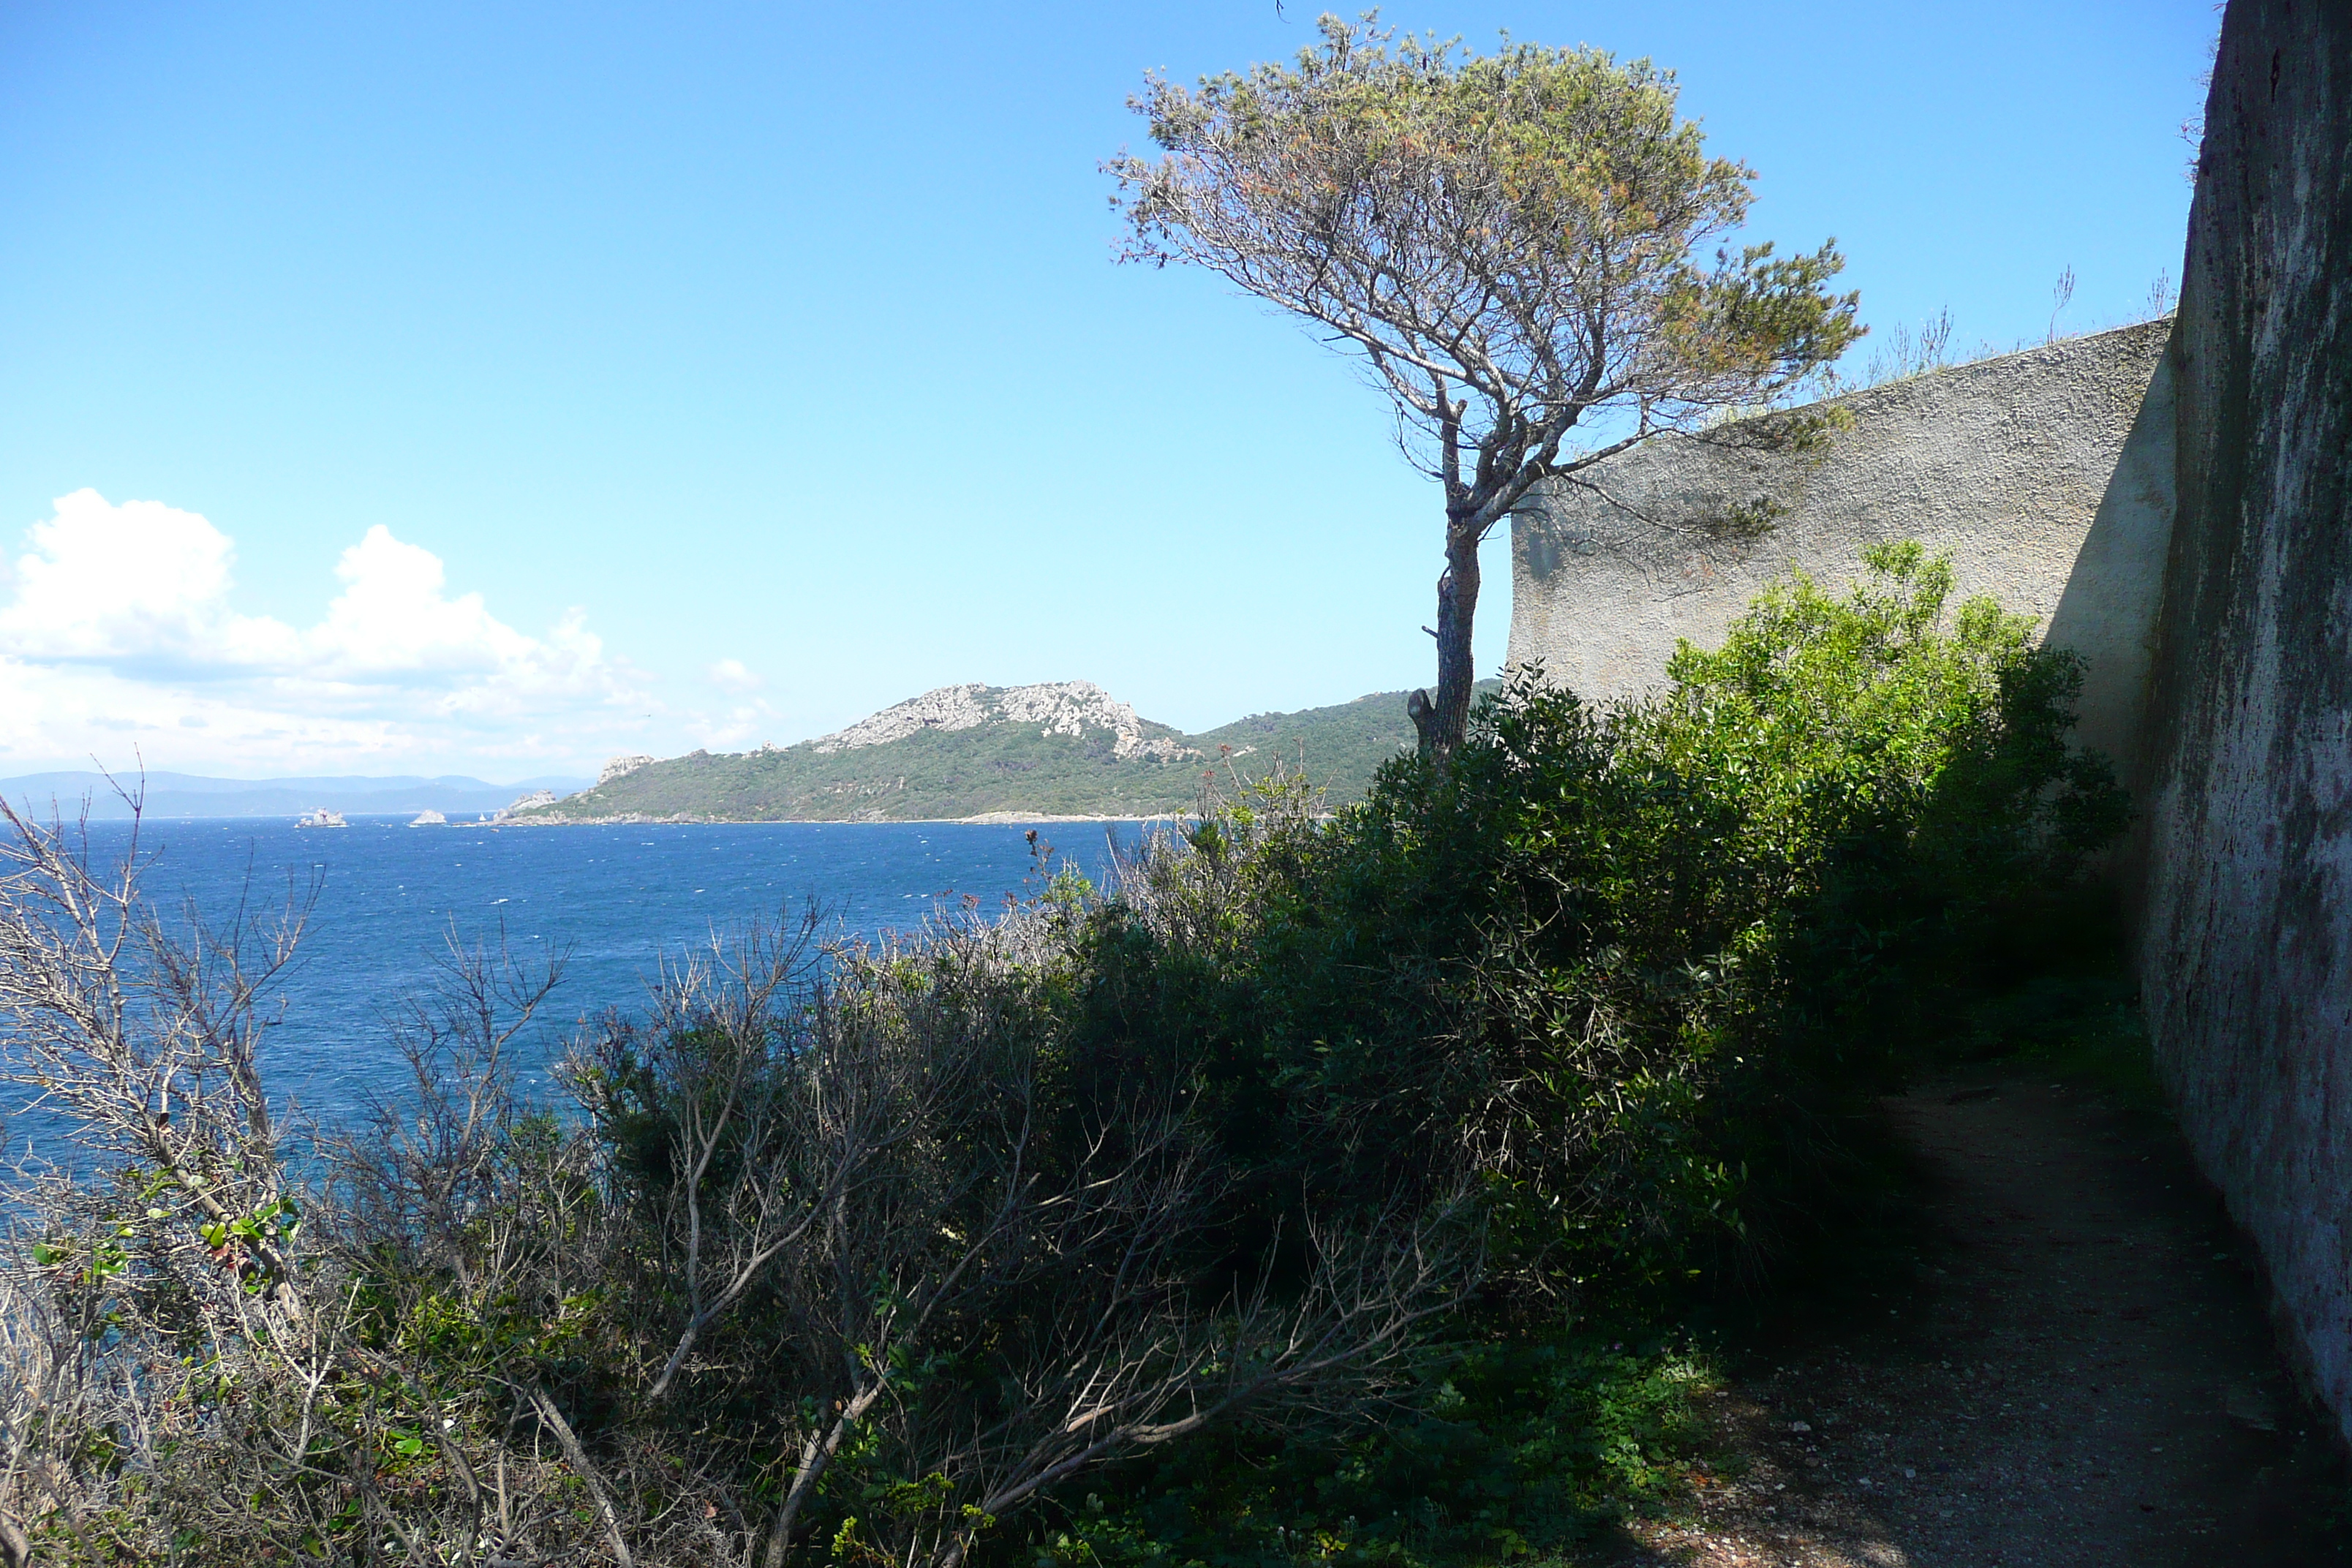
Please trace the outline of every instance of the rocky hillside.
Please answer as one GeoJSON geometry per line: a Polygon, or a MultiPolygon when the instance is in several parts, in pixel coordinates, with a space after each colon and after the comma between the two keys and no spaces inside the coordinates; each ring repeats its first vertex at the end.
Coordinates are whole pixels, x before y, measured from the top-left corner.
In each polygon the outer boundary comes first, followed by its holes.
{"type": "Polygon", "coordinates": [[[988,815],[1135,816],[1179,813],[1195,804],[1206,771],[1215,768],[1255,778],[1276,761],[1302,768],[1336,801],[1360,796],[1381,762],[1413,742],[1402,692],[1373,694],[1345,704],[1286,714],[1259,714],[1195,736],[1146,720],[1092,683],[1080,681],[1004,688],[971,684],[937,689],[814,741],[733,754],[698,752],[675,759],[615,758],[593,789],[515,815],[510,821],[549,824],[621,820],[736,821],[960,819],[988,815]]]}
{"type": "Polygon", "coordinates": [[[829,754],[898,742],[930,731],[951,733],[994,725],[1039,728],[1040,737],[1108,735],[1112,760],[1124,762],[1140,758],[1164,763],[1182,760],[1188,753],[1171,727],[1150,723],[1091,683],[1080,681],[999,689],[975,683],[938,689],[875,714],[845,730],[807,743],[815,753],[829,754]]]}

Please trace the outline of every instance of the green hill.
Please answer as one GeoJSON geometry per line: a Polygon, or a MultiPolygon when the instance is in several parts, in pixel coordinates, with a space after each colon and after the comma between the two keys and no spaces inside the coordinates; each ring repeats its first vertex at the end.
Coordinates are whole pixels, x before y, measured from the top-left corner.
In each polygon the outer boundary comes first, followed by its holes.
{"type": "Polygon", "coordinates": [[[1277,761],[1306,772],[1333,803],[1358,799],[1367,792],[1379,765],[1399,752],[1412,749],[1417,740],[1405,707],[1405,691],[1373,693],[1343,704],[1293,712],[1254,715],[1187,739],[1185,742],[1222,767],[1228,763],[1245,777],[1255,778],[1277,761]]]}
{"type": "Polygon", "coordinates": [[[838,733],[794,745],[738,753],[615,761],[596,787],[561,800],[510,812],[506,821],[549,824],[621,820],[747,821],[959,819],[986,815],[1145,816],[1188,811],[1210,770],[1255,779],[1276,763],[1303,769],[1334,803],[1361,796],[1381,762],[1414,743],[1402,692],[1372,694],[1344,704],[1291,713],[1255,715],[1194,736],[1145,720],[1087,682],[1016,688],[950,687],[899,704],[838,733]]]}

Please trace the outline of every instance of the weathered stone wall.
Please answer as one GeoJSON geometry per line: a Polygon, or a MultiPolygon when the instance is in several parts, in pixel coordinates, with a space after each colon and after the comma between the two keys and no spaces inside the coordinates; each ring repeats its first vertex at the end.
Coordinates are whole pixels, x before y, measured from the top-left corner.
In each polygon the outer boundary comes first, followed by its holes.
{"type": "Polygon", "coordinates": [[[1950,368],[1847,396],[1853,425],[1813,451],[1774,450],[1751,421],[1696,437],[1664,437],[1550,487],[1515,518],[1513,617],[1507,658],[1514,666],[1540,661],[1549,678],[1595,700],[1633,694],[1657,685],[1678,637],[1710,645],[1771,578],[1797,567],[1829,584],[1851,578],[1865,543],[1912,538],[1952,555],[1959,586],[2038,617],[2046,637],[2087,656],[2080,738],[2125,763],[2140,721],[2172,510],[2172,396],[2163,349],[2170,323],[2158,321],[1950,368]]]}
{"type": "Polygon", "coordinates": [[[2162,1068],[2199,1158],[2264,1252],[2284,1314],[2316,1386],[2352,1436],[2352,12],[2341,0],[2234,0],[2223,24],[2192,211],[2175,357],[2179,402],[2179,505],[2147,731],[2141,957],[2143,994],[2162,1068]]]}

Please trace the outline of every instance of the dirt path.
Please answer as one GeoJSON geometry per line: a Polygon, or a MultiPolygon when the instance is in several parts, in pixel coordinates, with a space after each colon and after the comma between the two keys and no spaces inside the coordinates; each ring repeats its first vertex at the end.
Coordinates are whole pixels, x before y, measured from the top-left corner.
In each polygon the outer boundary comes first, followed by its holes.
{"type": "Polygon", "coordinates": [[[1719,1401],[1727,1446],[1744,1460],[1702,1489],[1696,1525],[1645,1529],[1626,1563],[1906,1568],[2187,1568],[2348,1563],[2343,1480],[2330,1445],[2299,1405],[2273,1344],[2260,1278],[2171,1130],[2082,1090],[2028,1078],[1983,1076],[1919,1090],[1892,1108],[1927,1167],[1933,1237],[1919,1282],[1878,1302],[1849,1300],[1844,1323],[1789,1342],[1719,1401]]]}

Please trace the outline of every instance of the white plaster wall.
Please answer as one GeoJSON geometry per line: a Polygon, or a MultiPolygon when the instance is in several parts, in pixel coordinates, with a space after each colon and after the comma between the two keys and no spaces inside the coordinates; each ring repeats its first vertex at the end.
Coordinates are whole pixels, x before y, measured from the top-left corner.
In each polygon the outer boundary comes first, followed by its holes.
{"type": "Polygon", "coordinates": [[[2079,738],[2127,765],[2142,710],[2173,508],[2173,400],[2165,348],[2168,319],[2028,350],[1848,395],[1854,426],[1811,453],[1769,450],[1738,424],[1701,437],[1664,437],[1549,487],[1514,519],[1511,666],[1540,661],[1548,678],[1594,700],[1633,695],[1658,686],[1678,638],[1710,646],[1775,575],[1798,568],[1830,584],[1852,578],[1865,543],[1909,539],[1951,553],[1961,595],[1989,593],[2008,609],[2033,616],[2050,638],[2087,658],[2079,738]],[[1725,521],[1760,509],[1779,513],[1764,536],[1743,540],[1725,521]]]}

